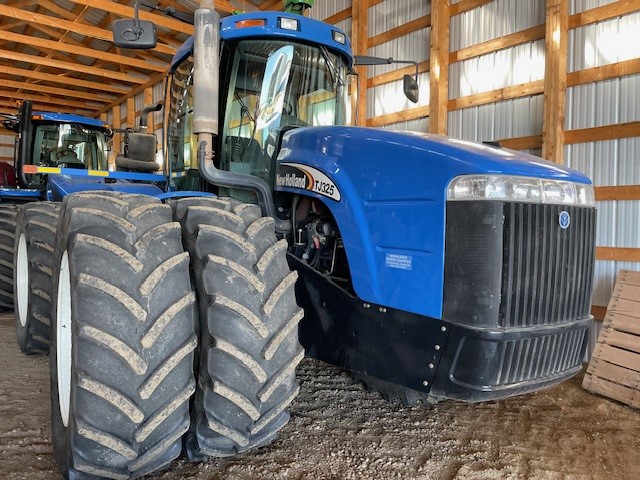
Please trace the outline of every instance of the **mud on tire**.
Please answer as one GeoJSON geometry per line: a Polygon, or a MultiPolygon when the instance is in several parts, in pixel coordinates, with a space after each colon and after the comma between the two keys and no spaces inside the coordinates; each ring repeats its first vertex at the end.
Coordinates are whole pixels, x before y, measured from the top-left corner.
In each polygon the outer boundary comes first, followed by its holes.
{"type": "Polygon", "coordinates": [[[51,288],[53,253],[56,236],[56,229],[60,208],[59,203],[43,202],[37,202],[24,205],[20,208],[16,221],[14,268],[15,323],[18,345],[25,354],[49,353],[50,314],[51,306],[51,288]]]}
{"type": "Polygon", "coordinates": [[[187,454],[193,461],[208,456],[225,456],[248,450],[269,443],[289,419],[288,407],[299,391],[294,370],[303,357],[304,352],[298,341],[297,326],[304,313],[295,303],[294,284],[298,275],[290,270],[286,261],[286,240],[278,242],[275,236],[273,219],[262,217],[259,207],[227,199],[185,199],[174,203],[174,214],[183,226],[183,238],[191,257],[200,310],[201,344],[198,386],[192,409],[192,426],[186,441],[187,454]]]}
{"type": "Polygon", "coordinates": [[[197,345],[195,295],[190,286],[188,253],[183,251],[179,224],[172,222],[170,207],[149,196],[120,194],[79,193],[66,197],[62,207],[55,252],[52,301],[51,364],[52,433],[55,457],[65,478],[82,479],[106,478],[123,479],[136,478],[165,466],[181,453],[183,435],[189,428],[189,401],[195,389],[193,370],[193,353],[197,345]]]}
{"type": "Polygon", "coordinates": [[[14,304],[13,285],[13,265],[15,234],[17,210],[18,206],[11,204],[0,205],[0,311],[13,309],[14,304]]]}

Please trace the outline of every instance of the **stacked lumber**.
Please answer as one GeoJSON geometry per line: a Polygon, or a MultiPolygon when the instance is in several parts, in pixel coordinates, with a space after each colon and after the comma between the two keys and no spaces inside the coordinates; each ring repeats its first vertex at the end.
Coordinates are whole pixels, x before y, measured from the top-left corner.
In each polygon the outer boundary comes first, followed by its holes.
{"type": "Polygon", "coordinates": [[[617,400],[633,407],[640,408],[640,272],[621,270],[618,275],[600,334],[583,381],[583,388],[592,392],[617,400]]]}

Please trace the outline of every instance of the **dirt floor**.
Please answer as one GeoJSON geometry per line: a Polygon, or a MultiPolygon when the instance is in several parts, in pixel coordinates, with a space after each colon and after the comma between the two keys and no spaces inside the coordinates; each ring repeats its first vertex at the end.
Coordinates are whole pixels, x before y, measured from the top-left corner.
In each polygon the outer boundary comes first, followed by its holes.
{"type": "MultiPolygon", "coordinates": [[[[582,375],[552,389],[509,400],[473,405],[450,401],[431,406],[408,407],[384,401],[379,395],[368,393],[346,373],[322,363],[305,359],[299,371],[302,392],[292,406],[292,419],[274,443],[249,454],[195,464],[180,460],[174,462],[168,470],[144,478],[157,480],[270,479],[311,479],[315,480],[380,479],[640,479],[640,411],[589,393],[581,388],[582,375]]],[[[48,357],[24,357],[16,347],[12,316],[0,316],[0,479],[39,480],[60,478],[51,452],[48,357]]]]}

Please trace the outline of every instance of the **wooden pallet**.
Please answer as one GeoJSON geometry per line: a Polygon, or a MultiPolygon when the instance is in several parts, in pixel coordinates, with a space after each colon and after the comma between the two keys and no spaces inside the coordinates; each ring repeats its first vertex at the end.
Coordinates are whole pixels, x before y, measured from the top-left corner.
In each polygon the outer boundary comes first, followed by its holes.
{"type": "Polygon", "coordinates": [[[618,275],[613,293],[607,309],[607,313],[586,373],[583,382],[583,388],[595,393],[614,399],[640,409],[640,272],[621,270],[618,275]]]}

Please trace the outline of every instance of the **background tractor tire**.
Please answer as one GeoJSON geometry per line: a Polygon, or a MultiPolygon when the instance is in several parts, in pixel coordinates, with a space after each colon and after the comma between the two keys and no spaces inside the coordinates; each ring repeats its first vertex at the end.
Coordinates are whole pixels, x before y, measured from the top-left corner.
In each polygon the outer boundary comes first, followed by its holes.
{"type": "Polygon", "coordinates": [[[190,426],[189,403],[195,390],[194,351],[197,347],[195,294],[190,287],[189,256],[182,247],[180,224],[173,222],[170,207],[149,196],[112,193],[81,193],[66,196],[62,206],[55,252],[52,301],[51,363],[52,434],[55,457],[65,478],[74,479],[112,478],[117,479],[136,478],[166,466],[181,453],[183,436],[190,426]]]}
{"type": "Polygon", "coordinates": [[[13,268],[16,219],[18,206],[11,204],[0,204],[0,311],[5,310],[12,310],[14,306],[13,283],[13,268]]]}
{"type": "Polygon", "coordinates": [[[227,199],[181,199],[173,205],[175,215],[183,227],[183,240],[190,253],[200,309],[200,360],[197,391],[192,408],[192,426],[186,441],[187,454],[191,460],[199,460],[207,456],[228,456],[266,444],[272,440],[289,419],[288,407],[299,392],[294,370],[305,354],[298,341],[297,325],[304,314],[295,302],[294,285],[298,274],[290,271],[286,259],[287,242],[276,240],[273,219],[262,217],[259,207],[227,199]]]}
{"type": "Polygon", "coordinates": [[[24,354],[49,353],[49,344],[53,252],[56,236],[56,228],[61,204],[48,202],[36,202],[24,205],[20,208],[16,221],[14,268],[15,323],[18,345],[24,354]]]}

